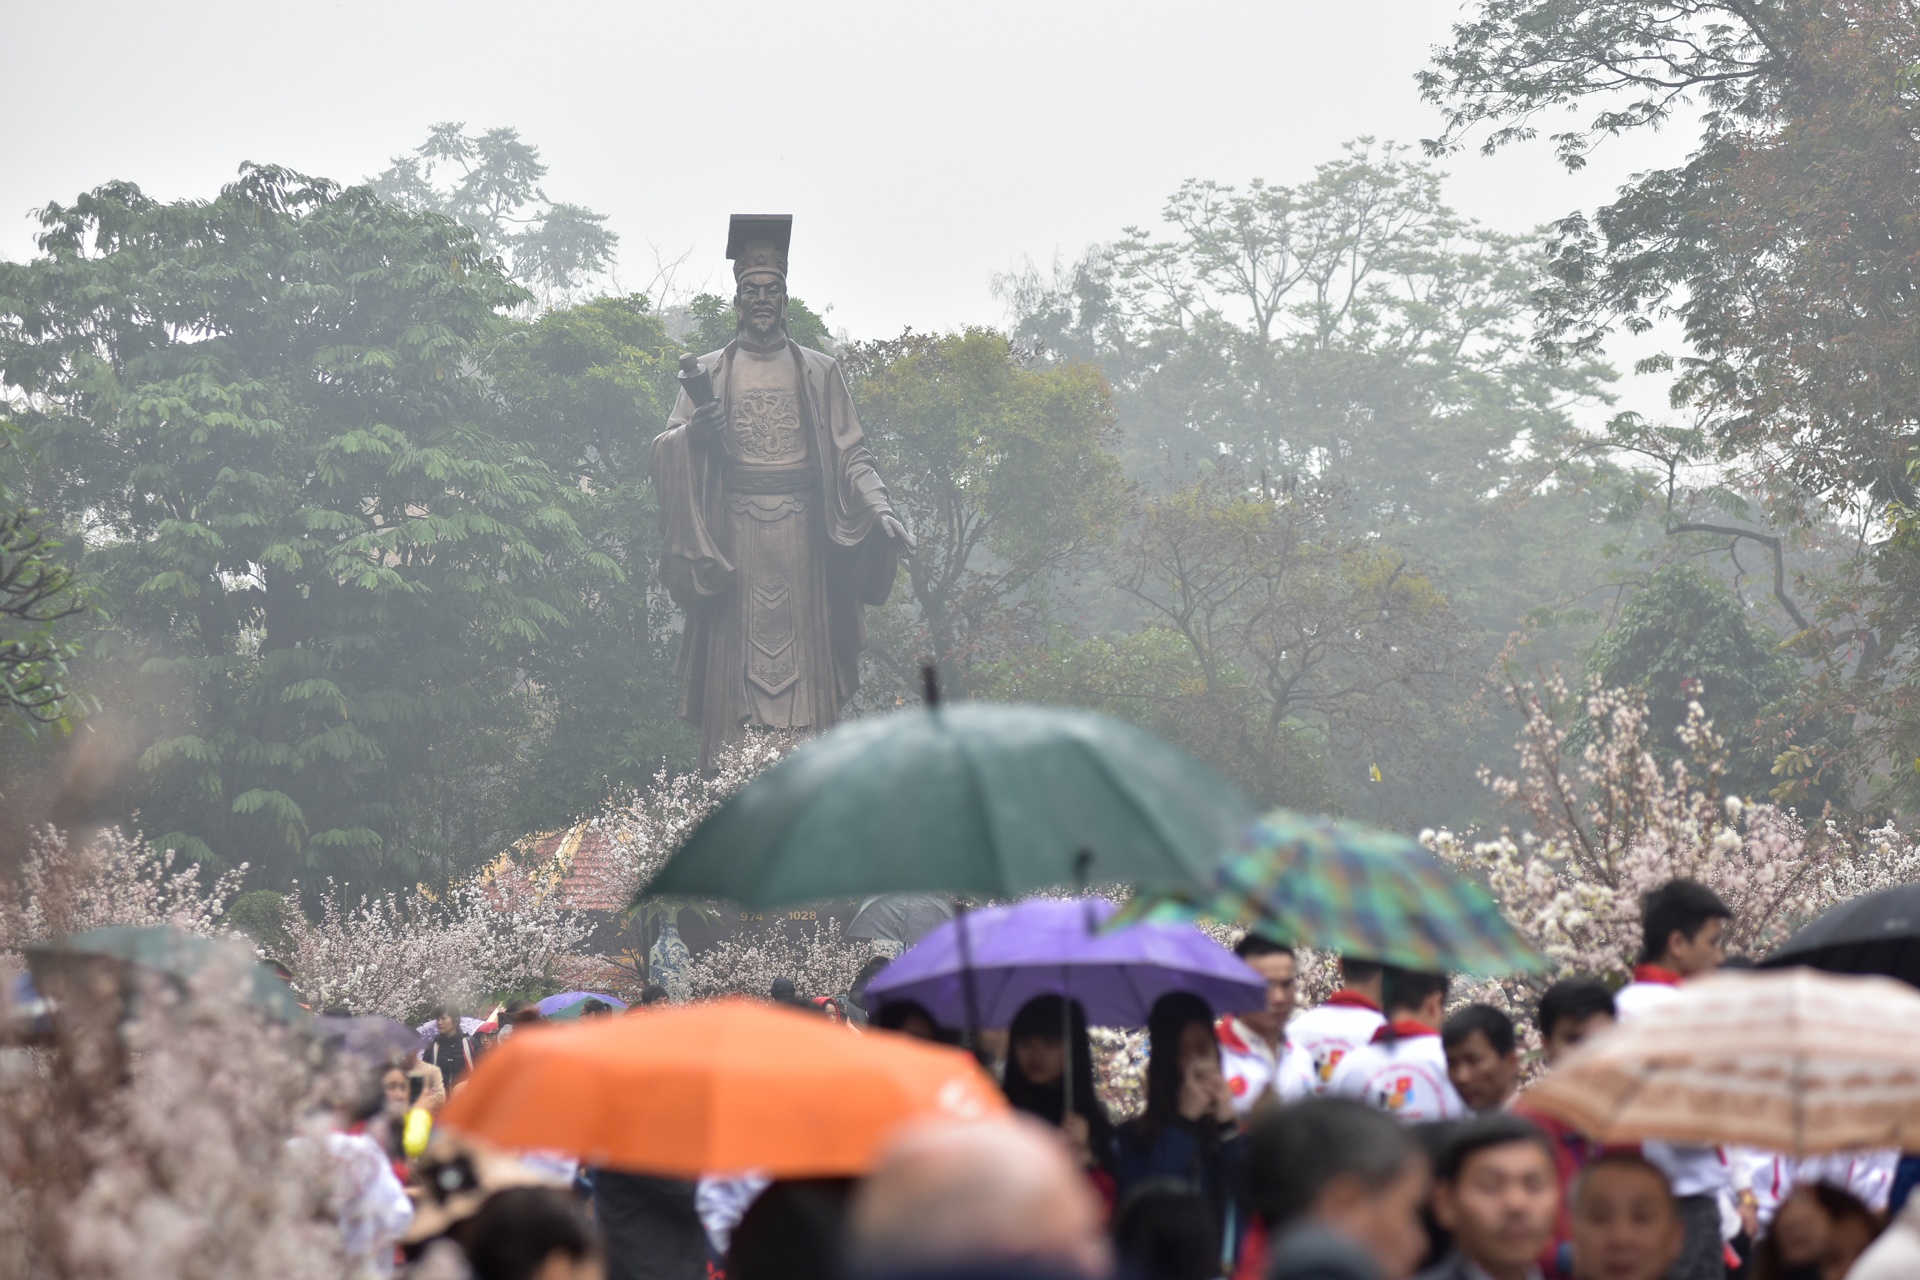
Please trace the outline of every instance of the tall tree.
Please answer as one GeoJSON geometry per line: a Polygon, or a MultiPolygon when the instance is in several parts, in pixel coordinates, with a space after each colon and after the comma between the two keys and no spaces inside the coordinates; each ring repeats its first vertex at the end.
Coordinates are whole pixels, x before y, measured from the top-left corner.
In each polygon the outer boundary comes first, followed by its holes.
{"type": "Polygon", "coordinates": [[[669,339],[663,319],[643,296],[600,299],[514,325],[490,342],[477,367],[493,393],[500,430],[564,480],[575,494],[573,510],[585,556],[605,572],[589,585],[565,626],[550,629],[528,659],[539,723],[515,786],[511,814],[517,826],[551,827],[602,805],[611,790],[643,787],[666,758],[677,767],[689,764],[698,741],[676,717],[673,610],[657,583],[658,510],[647,469],[649,445],[662,429],[676,393],[678,344],[669,339]]]}
{"type": "MultiPolygon", "coordinates": [[[[1665,436],[1696,467],[1715,467],[1762,500],[1735,539],[1782,564],[1793,530],[1852,521],[1862,544],[1854,565],[1799,619],[1801,649],[1825,668],[1803,718],[1808,725],[1831,714],[1855,720],[1851,761],[1828,761],[1861,783],[1878,778],[1912,792],[1914,771],[1882,768],[1885,758],[1912,759],[1920,737],[1907,697],[1920,621],[1908,540],[1920,433],[1920,224],[1913,174],[1920,165],[1920,26],[1911,7],[1866,0],[1709,0],[1684,4],[1653,0],[1486,0],[1455,32],[1422,79],[1424,93],[1447,112],[1447,130],[1429,146],[1441,152],[1478,137],[1487,151],[1533,135],[1546,112],[1581,112],[1552,140],[1567,166],[1577,169],[1592,148],[1617,135],[1686,121],[1698,134],[1684,163],[1639,174],[1605,207],[1561,221],[1552,248],[1546,341],[1562,350],[1592,350],[1616,327],[1644,332],[1664,314],[1678,320],[1685,346],[1647,363],[1676,370],[1672,404],[1691,419],[1665,436]]],[[[1630,445],[1663,428],[1628,419],[1619,425],[1630,445]]]]}
{"type": "Polygon", "coordinates": [[[896,340],[861,344],[846,354],[849,385],[897,509],[902,511],[919,544],[904,556],[909,605],[875,619],[873,657],[889,677],[872,695],[883,699],[915,689],[917,660],[934,659],[956,694],[975,692],[975,669],[1040,636],[1058,575],[1115,532],[1124,513],[1125,494],[1113,444],[1110,389],[1097,368],[1080,362],[1044,363],[1031,359],[996,332],[974,329],[942,336],[907,334],[896,340]]]}
{"type": "Polygon", "coordinates": [[[1304,745],[1353,772],[1376,772],[1373,763],[1398,742],[1426,738],[1457,692],[1467,653],[1461,628],[1444,594],[1416,563],[1369,537],[1336,492],[1304,486],[1249,486],[1231,473],[1217,472],[1151,499],[1111,558],[1111,581],[1145,607],[1151,626],[1178,638],[1197,678],[1186,685],[1189,697],[1212,707],[1219,737],[1204,753],[1235,776],[1254,794],[1274,802],[1295,799],[1285,793],[1304,745]]]}
{"type": "Polygon", "coordinates": [[[1588,671],[1601,687],[1641,691],[1653,739],[1650,748],[1664,763],[1692,754],[1679,735],[1688,724],[1690,704],[1700,703],[1728,751],[1723,785],[1733,793],[1758,800],[1772,790],[1772,753],[1762,750],[1762,718],[1795,689],[1798,664],[1778,650],[1778,638],[1749,618],[1747,609],[1720,581],[1692,565],[1674,564],[1661,567],[1631,599],[1588,657],[1588,671]]]}
{"type": "Polygon", "coordinates": [[[473,231],[488,252],[505,260],[515,281],[549,299],[567,299],[612,269],[619,237],[605,228],[606,217],[578,204],[551,201],[541,184],[548,171],[537,147],[522,140],[515,128],[496,128],[470,135],[461,121],[433,125],[426,140],[410,154],[398,157],[371,183],[376,193],[410,210],[439,212],[473,231]]]}
{"type": "Polygon", "coordinates": [[[38,258],[0,266],[0,378],[21,396],[20,423],[37,449],[33,495],[50,512],[88,525],[83,566],[98,574],[115,641],[142,657],[152,691],[138,781],[124,798],[163,843],[214,863],[249,861],[280,881],[314,868],[392,881],[448,870],[449,863],[496,847],[503,826],[498,781],[510,775],[525,719],[528,657],[604,568],[583,552],[574,491],[522,447],[486,429],[475,343],[527,295],[507,280],[473,233],[451,221],[275,167],[250,165],[214,199],[161,203],[120,182],[43,210],[38,258]]]}
{"type": "MultiPolygon", "coordinates": [[[[1591,627],[1592,592],[1607,585],[1609,544],[1638,541],[1638,529],[1611,524],[1618,468],[1580,453],[1575,407],[1604,400],[1610,372],[1593,359],[1537,351],[1535,290],[1545,254],[1541,235],[1495,233],[1460,216],[1442,199],[1440,171],[1399,147],[1360,139],[1298,184],[1186,182],[1166,201],[1158,221],[1045,276],[1036,270],[1002,282],[1021,339],[1063,357],[1095,360],[1111,379],[1128,472],[1151,487],[1182,486],[1206,468],[1226,464],[1249,489],[1338,492],[1344,535],[1369,538],[1420,567],[1422,580],[1449,599],[1452,623],[1467,627],[1474,650],[1459,665],[1489,664],[1524,619],[1565,621],[1570,632],[1530,631],[1551,655],[1574,660],[1584,646],[1569,633],[1591,627]]],[[[1463,822],[1485,805],[1471,772],[1476,749],[1497,750],[1511,730],[1472,719],[1448,724],[1449,751],[1421,738],[1385,732],[1380,759],[1329,760],[1341,804],[1401,821],[1438,813],[1463,822]],[[1376,807],[1416,774],[1426,780],[1376,807]],[[1375,762],[1390,782],[1371,782],[1375,762]]],[[[1082,607],[1099,612],[1108,637],[1142,618],[1116,608],[1104,577],[1082,607]]]]}

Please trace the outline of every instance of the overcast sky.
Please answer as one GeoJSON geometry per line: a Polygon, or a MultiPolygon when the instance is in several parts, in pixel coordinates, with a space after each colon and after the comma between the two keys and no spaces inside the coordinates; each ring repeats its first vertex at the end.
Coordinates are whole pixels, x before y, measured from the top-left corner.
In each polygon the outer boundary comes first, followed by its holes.
{"type": "MultiPolygon", "coordinates": [[[[857,337],[1003,320],[989,281],[1030,257],[1043,263],[1154,217],[1164,197],[1186,177],[1295,183],[1357,135],[1414,142],[1438,128],[1411,81],[1458,12],[1449,0],[1252,0],[1242,3],[933,3],[432,3],[386,0],[264,4],[257,0],[0,0],[0,48],[7,52],[7,104],[0,121],[0,256],[32,253],[30,209],[117,177],[164,198],[211,195],[247,159],[350,181],[372,175],[441,120],[518,128],[550,165],[548,194],[605,212],[622,238],[622,285],[640,289],[653,276],[653,245],[668,258],[693,248],[692,282],[727,283],[722,251],[729,212],[793,212],[792,288],[857,337]]],[[[1672,159],[1684,136],[1604,150],[1584,174],[1567,176],[1542,146],[1450,161],[1449,197],[1465,214],[1514,231],[1603,199],[1627,173],[1672,159]]]]}

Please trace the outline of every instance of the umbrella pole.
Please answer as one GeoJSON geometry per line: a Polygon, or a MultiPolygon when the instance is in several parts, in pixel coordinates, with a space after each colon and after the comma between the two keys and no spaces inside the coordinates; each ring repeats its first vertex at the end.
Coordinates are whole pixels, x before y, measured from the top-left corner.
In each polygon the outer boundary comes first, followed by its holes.
{"type": "Polygon", "coordinates": [[[1075,1062],[1071,1015],[1070,976],[1067,966],[1063,966],[1063,992],[1069,992],[1063,998],[1062,1032],[1064,1053],[1062,1082],[1063,1088],[1062,1126],[1073,1112],[1073,1094],[1075,1062]]]}
{"type": "Polygon", "coordinates": [[[955,899],[958,942],[962,966],[962,982],[966,1009],[968,1046],[983,1066],[987,1064],[979,1041],[980,1023],[977,987],[973,968],[969,929],[967,921],[968,907],[963,899],[955,899]]]}
{"type": "MultiPolygon", "coordinates": [[[[1073,1111],[1073,1080],[1075,1064],[1071,1017],[1070,972],[1068,966],[1062,965],[1063,1008],[1062,1023],[1063,1047],[1063,1101],[1062,1126],[1073,1111]]],[[[1074,863],[1076,891],[1085,898],[1087,874],[1093,855],[1091,849],[1082,849],[1076,852],[1074,863]]],[[[1092,932],[1090,917],[1088,933],[1092,932]]]]}

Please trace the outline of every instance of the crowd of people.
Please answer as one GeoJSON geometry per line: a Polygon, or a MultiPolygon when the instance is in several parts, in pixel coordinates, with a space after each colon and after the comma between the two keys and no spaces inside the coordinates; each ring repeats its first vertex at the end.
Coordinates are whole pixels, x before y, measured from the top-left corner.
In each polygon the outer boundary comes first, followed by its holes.
{"type": "MultiPolygon", "coordinates": [[[[1153,1005],[1140,1111],[1117,1121],[1099,1094],[1087,1021],[1078,1002],[1049,994],[1026,1003],[1005,1033],[974,1046],[1000,1079],[1011,1118],[908,1130],[865,1179],[778,1180],[727,1170],[696,1182],[576,1165],[557,1155],[488,1153],[412,1142],[407,1118],[436,1109],[486,1051],[449,1008],[419,1053],[386,1065],[378,1107],[343,1121],[342,1139],[377,1146],[392,1180],[382,1195],[360,1188],[362,1205],[393,1204],[407,1183],[412,1213],[364,1211],[359,1235],[380,1268],[396,1238],[399,1260],[423,1275],[471,1275],[484,1280],[871,1280],[974,1276],[1147,1280],[1873,1280],[1920,1276],[1920,1202],[1907,1199],[1919,1163],[1892,1151],[1816,1159],[1656,1142],[1606,1148],[1529,1104],[1527,1086],[1592,1037],[1674,995],[1684,981],[1722,966],[1727,906],[1705,886],[1679,879],[1647,897],[1642,962],[1623,989],[1583,976],[1554,982],[1531,1010],[1537,1049],[1500,1007],[1452,1002],[1448,978],[1344,956],[1341,987],[1313,1008],[1297,1011],[1298,962],[1289,946],[1249,933],[1235,950],[1268,984],[1265,1009],[1219,1017],[1195,994],[1173,991],[1153,1005]]],[[[783,980],[768,997],[883,1032],[954,1043],[961,1037],[914,1003],[862,1006],[867,969],[849,996],[805,999],[783,980]]],[[[501,1010],[488,1035],[512,1036],[541,1016],[524,1002],[501,1010]]]]}

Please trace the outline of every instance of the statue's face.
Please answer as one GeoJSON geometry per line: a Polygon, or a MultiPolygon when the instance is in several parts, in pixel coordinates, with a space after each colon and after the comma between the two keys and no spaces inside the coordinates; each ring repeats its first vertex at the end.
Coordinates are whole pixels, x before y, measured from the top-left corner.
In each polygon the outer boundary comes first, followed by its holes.
{"type": "Polygon", "coordinates": [[[742,328],[748,336],[759,342],[769,341],[786,329],[787,294],[783,278],[773,272],[749,272],[738,283],[734,303],[742,328]]]}

